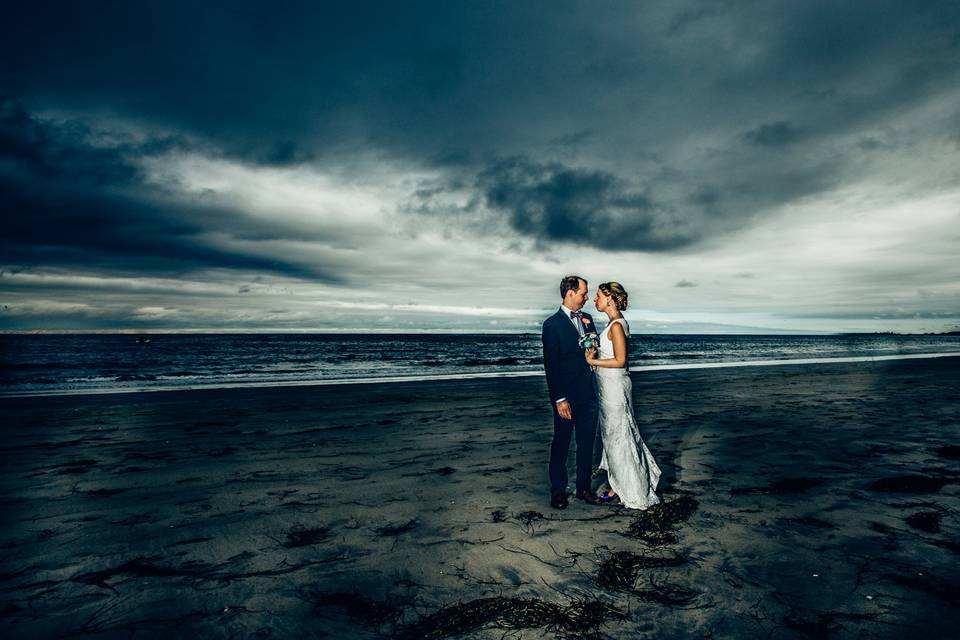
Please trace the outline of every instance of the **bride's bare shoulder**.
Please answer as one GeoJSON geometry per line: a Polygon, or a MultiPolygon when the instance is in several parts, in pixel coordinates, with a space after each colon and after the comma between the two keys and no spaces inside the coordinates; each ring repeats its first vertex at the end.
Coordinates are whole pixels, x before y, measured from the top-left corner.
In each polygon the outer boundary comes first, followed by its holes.
{"type": "Polygon", "coordinates": [[[607,327],[610,332],[619,332],[626,333],[626,328],[625,324],[620,322],[621,319],[618,319],[611,322],[607,327]]]}
{"type": "Polygon", "coordinates": [[[622,318],[618,318],[610,323],[610,329],[612,333],[614,331],[621,332],[626,336],[629,336],[629,326],[626,321],[626,320],[622,318]]]}

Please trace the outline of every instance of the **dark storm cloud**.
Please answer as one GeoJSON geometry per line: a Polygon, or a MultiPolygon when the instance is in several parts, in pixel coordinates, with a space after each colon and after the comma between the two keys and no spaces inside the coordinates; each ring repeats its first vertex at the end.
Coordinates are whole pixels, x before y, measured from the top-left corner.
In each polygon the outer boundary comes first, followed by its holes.
{"type": "Polygon", "coordinates": [[[0,102],[0,207],[5,219],[0,249],[7,264],[73,266],[136,273],[175,273],[202,268],[262,270],[333,280],[331,276],[282,260],[224,250],[204,240],[204,233],[229,231],[235,239],[275,237],[283,233],[283,226],[259,224],[239,214],[210,207],[186,205],[165,200],[162,190],[145,184],[142,172],[129,158],[149,156],[185,146],[182,140],[166,137],[137,142],[127,141],[105,147],[94,146],[90,141],[97,136],[79,121],[56,124],[32,118],[19,104],[9,100],[0,102]]]}
{"type": "Polygon", "coordinates": [[[105,111],[150,124],[182,130],[206,139],[237,157],[256,162],[278,164],[299,162],[362,142],[390,145],[412,125],[422,134],[461,79],[457,61],[466,18],[456,10],[402,3],[369,3],[351,8],[350,3],[287,3],[272,6],[257,2],[219,4],[175,2],[157,3],[82,4],[78,3],[30,4],[5,9],[0,76],[3,86],[35,105],[105,111]]]}
{"type": "Polygon", "coordinates": [[[584,134],[611,146],[611,133],[635,139],[632,129],[652,127],[674,134],[678,125],[698,130],[738,112],[742,131],[770,119],[767,111],[781,102],[807,107],[819,101],[822,124],[828,127],[919,99],[955,75],[957,7],[954,2],[872,3],[868,12],[858,5],[817,2],[634,5],[573,3],[549,9],[538,3],[263,3],[58,3],[53,7],[27,3],[6,10],[0,78],[5,86],[36,104],[108,111],[207,137],[230,152],[257,162],[288,163],[322,159],[368,145],[424,160],[479,149],[512,154],[557,140],[583,142],[584,134]],[[887,67],[882,79],[869,72],[878,61],[887,67]],[[673,113],[662,111],[664,97],[673,113]]]}
{"type": "Polygon", "coordinates": [[[519,157],[497,163],[480,174],[477,184],[489,208],[505,212],[513,229],[538,239],[586,244],[614,249],[661,250],[685,244],[688,240],[688,230],[674,225],[669,215],[645,194],[632,191],[615,176],[607,172],[572,169],[559,164],[539,165],[519,157]]]}
{"type": "Polygon", "coordinates": [[[838,157],[746,157],[736,143],[729,149],[715,152],[726,160],[708,176],[711,182],[698,183],[699,176],[667,166],[653,167],[646,179],[625,179],[608,170],[569,166],[561,162],[538,163],[524,156],[499,159],[479,168],[471,186],[462,171],[451,172],[449,184],[418,189],[399,210],[461,225],[468,224],[462,214],[476,214],[481,203],[493,214],[501,214],[511,230],[542,242],[570,244],[622,251],[670,252],[692,247],[705,240],[713,240],[747,226],[764,210],[838,185],[842,162],[838,157]],[[449,207],[450,194],[472,188],[474,195],[466,206],[449,207]]]}

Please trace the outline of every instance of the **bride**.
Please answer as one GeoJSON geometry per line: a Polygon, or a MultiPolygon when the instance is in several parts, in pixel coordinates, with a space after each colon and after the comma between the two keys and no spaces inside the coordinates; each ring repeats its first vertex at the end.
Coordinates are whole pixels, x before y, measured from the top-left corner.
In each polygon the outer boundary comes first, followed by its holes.
{"type": "Polygon", "coordinates": [[[595,302],[596,309],[607,314],[610,321],[599,337],[599,359],[595,348],[585,351],[586,362],[595,368],[599,394],[599,424],[603,447],[600,468],[608,471],[608,482],[611,489],[599,496],[601,500],[607,502],[618,500],[622,506],[642,510],[660,502],[655,492],[661,472],[640,434],[634,418],[632,406],[632,385],[627,362],[627,342],[629,327],[621,312],[627,308],[628,294],[618,282],[606,282],[598,286],[595,302]]]}

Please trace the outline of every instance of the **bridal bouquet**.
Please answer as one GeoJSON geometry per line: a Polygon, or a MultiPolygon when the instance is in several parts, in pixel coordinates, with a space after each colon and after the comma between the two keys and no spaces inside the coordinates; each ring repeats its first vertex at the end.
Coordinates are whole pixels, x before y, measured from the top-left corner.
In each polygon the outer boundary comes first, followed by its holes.
{"type": "Polygon", "coordinates": [[[597,333],[593,331],[589,331],[579,339],[579,345],[583,350],[594,349],[599,349],[599,337],[597,333]]]}

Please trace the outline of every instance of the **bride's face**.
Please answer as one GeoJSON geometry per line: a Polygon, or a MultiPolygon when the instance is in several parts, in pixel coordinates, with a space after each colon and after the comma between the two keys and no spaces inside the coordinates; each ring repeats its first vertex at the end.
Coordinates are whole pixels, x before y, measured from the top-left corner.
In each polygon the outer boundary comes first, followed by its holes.
{"type": "Polygon", "coordinates": [[[601,312],[605,311],[609,303],[610,297],[606,295],[598,289],[596,295],[594,302],[596,309],[601,312]]]}

